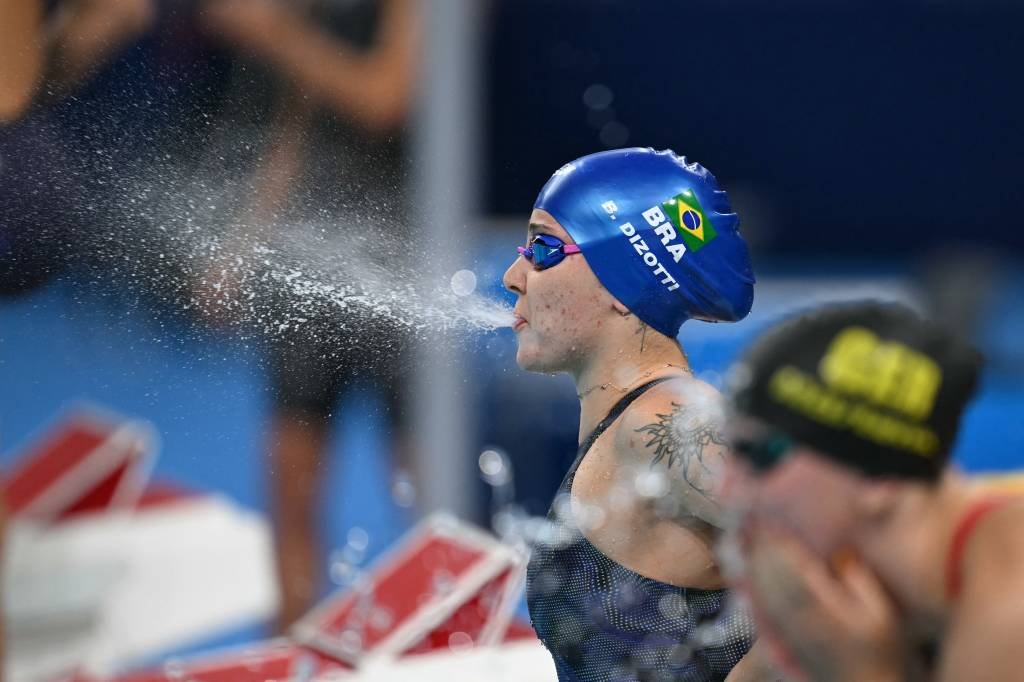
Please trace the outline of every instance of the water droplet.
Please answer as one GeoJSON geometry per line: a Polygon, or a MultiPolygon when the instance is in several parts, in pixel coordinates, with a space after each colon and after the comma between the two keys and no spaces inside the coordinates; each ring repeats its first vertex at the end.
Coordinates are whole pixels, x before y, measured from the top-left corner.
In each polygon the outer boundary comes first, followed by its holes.
{"type": "Polygon", "coordinates": [[[715,622],[702,624],[694,630],[691,640],[698,648],[708,648],[720,645],[725,639],[725,633],[715,622]]]}
{"type": "Polygon", "coordinates": [[[474,644],[474,640],[467,632],[457,631],[450,634],[448,640],[449,649],[454,652],[459,652],[468,650],[473,648],[474,644]]]}
{"type": "Polygon", "coordinates": [[[623,124],[617,121],[612,121],[603,126],[599,134],[599,138],[602,144],[609,149],[622,147],[628,142],[630,135],[629,129],[623,124]]]}
{"type": "Polygon", "coordinates": [[[254,673],[259,671],[262,663],[262,657],[259,651],[254,649],[246,649],[243,653],[242,660],[246,670],[254,673]]]}
{"type": "Polygon", "coordinates": [[[493,514],[491,520],[492,527],[497,535],[505,542],[511,544],[518,540],[521,533],[519,516],[522,514],[522,510],[518,508],[512,508],[506,507],[493,514]]]}
{"type": "Polygon", "coordinates": [[[184,662],[179,658],[172,657],[166,660],[163,666],[164,674],[171,680],[184,680],[186,672],[184,662]]]}
{"type": "Polygon", "coordinates": [[[597,530],[604,525],[607,516],[604,510],[596,504],[578,503],[572,506],[573,518],[580,529],[584,531],[590,531],[597,530]]]}
{"type": "Polygon", "coordinates": [[[365,552],[369,544],[369,536],[366,530],[358,526],[354,526],[347,532],[347,539],[349,546],[359,552],[365,552]]]}
{"type": "Polygon", "coordinates": [[[650,499],[664,497],[669,491],[670,487],[670,483],[666,475],[659,471],[653,470],[643,470],[634,478],[634,488],[639,496],[650,499]]]}
{"type": "Polygon", "coordinates": [[[669,660],[674,667],[682,667],[689,663],[692,657],[692,648],[684,644],[679,644],[670,649],[669,660]]]}
{"type": "Polygon", "coordinates": [[[444,570],[438,570],[433,576],[432,582],[434,592],[440,596],[445,596],[449,594],[454,590],[455,584],[454,576],[448,571],[444,570]]]}
{"type": "Polygon", "coordinates": [[[727,373],[725,382],[726,388],[729,392],[737,392],[743,390],[751,383],[752,377],[752,372],[750,367],[746,363],[740,364],[738,363],[733,365],[727,373]]]}
{"type": "Polygon", "coordinates": [[[614,101],[614,92],[606,85],[599,82],[588,87],[583,94],[583,102],[589,108],[595,110],[602,110],[608,108],[614,101]]]}
{"type": "Polygon", "coordinates": [[[391,611],[384,607],[375,607],[372,612],[370,618],[370,626],[375,629],[380,631],[387,630],[391,625],[394,619],[391,611]]]}
{"type": "Polygon", "coordinates": [[[511,469],[507,455],[500,451],[495,449],[487,449],[482,452],[478,459],[478,465],[485,481],[492,486],[502,486],[509,483],[511,476],[511,469]]]}
{"type": "Polygon", "coordinates": [[[706,370],[701,372],[698,376],[700,380],[720,390],[722,386],[723,377],[719,372],[712,370],[706,370]]]}
{"type": "Polygon", "coordinates": [[[570,494],[562,492],[557,495],[553,502],[552,507],[556,518],[564,523],[571,522],[573,517],[572,502],[570,494]]]}
{"type": "Polygon", "coordinates": [[[536,588],[543,594],[553,594],[561,588],[560,580],[555,572],[551,571],[544,571],[537,576],[536,588]]]}
{"type": "Polygon", "coordinates": [[[677,620],[685,618],[688,612],[688,608],[685,599],[680,594],[665,594],[658,600],[658,608],[661,614],[668,620],[677,620]]]}
{"type": "Polygon", "coordinates": [[[615,591],[615,601],[619,608],[624,611],[628,611],[640,603],[643,597],[639,589],[627,582],[622,582],[615,591]]]}
{"type": "Polygon", "coordinates": [[[363,642],[363,637],[358,631],[351,629],[345,629],[339,637],[339,643],[343,651],[351,655],[357,654],[361,651],[363,642]]]}
{"type": "Polygon", "coordinates": [[[288,682],[312,682],[316,672],[316,661],[312,654],[308,652],[303,652],[298,655],[292,663],[288,682]]]}
{"type": "Polygon", "coordinates": [[[471,295],[476,290],[477,278],[474,272],[470,270],[463,269],[458,271],[452,275],[450,283],[453,293],[458,296],[463,297],[471,295]]]}
{"type": "Polygon", "coordinates": [[[398,506],[406,508],[410,507],[415,503],[416,497],[416,491],[408,474],[399,471],[395,476],[391,488],[392,498],[398,506]]]}
{"type": "Polygon", "coordinates": [[[352,584],[360,574],[358,567],[343,551],[336,551],[331,554],[329,570],[329,575],[332,582],[337,585],[342,586],[347,586],[352,584]]]}

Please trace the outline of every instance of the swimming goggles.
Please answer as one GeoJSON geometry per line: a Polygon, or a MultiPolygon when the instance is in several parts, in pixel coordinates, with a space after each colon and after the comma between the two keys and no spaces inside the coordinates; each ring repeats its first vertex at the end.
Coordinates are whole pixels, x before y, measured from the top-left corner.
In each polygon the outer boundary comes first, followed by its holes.
{"type": "Polygon", "coordinates": [[[732,452],[743,459],[757,472],[762,474],[770,470],[787,456],[794,444],[790,437],[781,433],[774,433],[766,437],[756,440],[740,438],[734,438],[730,444],[732,452]]]}
{"type": "Polygon", "coordinates": [[[537,234],[527,247],[517,247],[517,252],[537,268],[542,270],[558,264],[568,255],[580,253],[580,249],[577,245],[567,244],[551,235],[537,234]]]}

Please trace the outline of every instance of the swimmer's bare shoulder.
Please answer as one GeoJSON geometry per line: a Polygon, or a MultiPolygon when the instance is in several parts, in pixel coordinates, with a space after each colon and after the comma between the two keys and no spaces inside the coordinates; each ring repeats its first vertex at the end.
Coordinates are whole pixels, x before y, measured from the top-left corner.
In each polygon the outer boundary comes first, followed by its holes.
{"type": "Polygon", "coordinates": [[[669,493],[678,502],[684,515],[697,518],[716,527],[721,527],[721,508],[717,499],[722,484],[728,451],[722,432],[723,426],[722,396],[709,385],[691,377],[682,377],[657,385],[632,404],[624,414],[616,431],[615,448],[620,459],[664,475],[669,484],[669,493]]]}
{"type": "Polygon", "coordinates": [[[967,545],[963,567],[963,586],[944,641],[937,679],[946,682],[957,680],[984,680],[994,682],[1020,680],[1024,666],[1024,650],[1021,637],[1024,632],[1024,531],[1024,497],[995,512],[981,523],[967,545]]]}

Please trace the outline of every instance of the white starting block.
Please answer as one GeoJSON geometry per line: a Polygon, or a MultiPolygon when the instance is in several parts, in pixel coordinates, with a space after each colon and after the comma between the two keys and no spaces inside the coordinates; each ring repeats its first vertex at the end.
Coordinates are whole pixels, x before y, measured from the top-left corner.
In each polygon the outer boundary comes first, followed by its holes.
{"type": "Polygon", "coordinates": [[[412,680],[426,682],[556,682],[557,676],[550,654],[536,638],[508,642],[498,646],[489,646],[453,652],[434,652],[383,663],[371,664],[345,678],[346,682],[407,682],[412,680]]]}
{"type": "Polygon", "coordinates": [[[4,486],[10,516],[3,578],[7,647],[6,680],[42,681],[73,670],[101,675],[121,667],[126,661],[139,660],[247,623],[267,619],[274,613],[278,600],[269,525],[258,515],[240,508],[224,498],[145,490],[155,455],[155,438],[149,425],[90,407],[64,416],[27,446],[4,486]]]}
{"type": "Polygon", "coordinates": [[[442,514],[423,521],[369,568],[302,618],[289,636],[187,660],[172,660],[148,670],[118,674],[135,660],[274,615],[278,601],[270,532],[265,520],[221,497],[143,493],[154,456],[154,436],[147,425],[90,409],[65,417],[30,447],[6,485],[11,512],[4,588],[8,625],[8,679],[20,682],[55,680],[82,682],[304,682],[335,680],[402,680],[546,682],[556,679],[553,664],[528,625],[512,618],[522,592],[527,556],[482,530],[442,514]]]}
{"type": "MultiPolygon", "coordinates": [[[[287,640],[272,640],[259,645],[242,647],[187,662],[172,660],[157,669],[116,678],[116,682],[348,682],[525,682],[555,682],[557,678],[550,655],[536,639],[525,639],[494,646],[478,647],[460,651],[437,651],[394,660],[371,662],[356,670],[287,640]]],[[[66,682],[101,682],[102,678],[68,677],[66,682]]]]}
{"type": "MultiPolygon", "coordinates": [[[[123,675],[116,678],[117,682],[237,682],[257,681],[310,682],[317,680],[350,679],[350,669],[342,663],[286,639],[276,639],[256,644],[239,647],[187,661],[171,659],[156,669],[123,675]]],[[[111,679],[75,676],[67,682],[98,682],[111,679]]]]}
{"type": "Polygon", "coordinates": [[[436,680],[443,682],[494,680],[550,682],[555,679],[553,663],[528,626],[512,618],[521,593],[526,557],[484,531],[442,514],[424,520],[361,576],[316,607],[296,625],[290,638],[265,645],[279,654],[262,659],[251,646],[137,674],[115,678],[114,682],[264,682],[271,680],[298,682],[340,680],[436,680]]]}

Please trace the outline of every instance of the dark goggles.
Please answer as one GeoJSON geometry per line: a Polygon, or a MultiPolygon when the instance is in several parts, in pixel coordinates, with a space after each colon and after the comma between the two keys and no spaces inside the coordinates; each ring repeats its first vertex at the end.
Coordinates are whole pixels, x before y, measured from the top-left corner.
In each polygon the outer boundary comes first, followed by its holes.
{"type": "Polygon", "coordinates": [[[539,269],[546,269],[558,264],[568,255],[580,253],[580,249],[577,245],[567,244],[550,235],[537,234],[527,247],[517,247],[518,253],[529,262],[539,269]]]}
{"type": "Polygon", "coordinates": [[[788,455],[794,443],[788,436],[780,433],[774,433],[760,439],[734,438],[730,445],[732,452],[747,462],[757,473],[764,473],[770,470],[788,455]]]}

